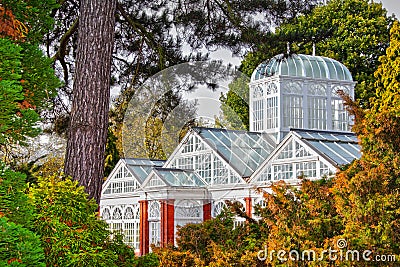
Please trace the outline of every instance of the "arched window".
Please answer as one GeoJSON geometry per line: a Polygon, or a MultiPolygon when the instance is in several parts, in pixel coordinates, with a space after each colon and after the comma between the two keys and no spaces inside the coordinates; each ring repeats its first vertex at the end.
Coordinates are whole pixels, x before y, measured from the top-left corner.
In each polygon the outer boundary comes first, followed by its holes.
{"type": "Polygon", "coordinates": [[[189,200],[183,200],[176,204],[175,209],[175,213],[177,218],[184,219],[201,218],[201,211],[202,205],[196,202],[189,200]]]}
{"type": "Polygon", "coordinates": [[[115,208],[112,215],[112,219],[114,220],[118,220],[122,219],[122,214],[121,209],[117,207],[118,208],[115,208]]]}
{"type": "Polygon", "coordinates": [[[111,217],[109,208],[104,208],[102,212],[102,215],[101,216],[103,220],[109,220],[111,217]]]}
{"type": "Polygon", "coordinates": [[[212,213],[213,217],[216,217],[221,214],[222,211],[227,207],[225,202],[223,201],[219,201],[215,203],[214,203],[213,207],[213,211],[212,213]]]}
{"type": "Polygon", "coordinates": [[[126,208],[124,214],[124,219],[134,219],[134,213],[132,207],[131,208],[130,206],[126,208]]]}
{"type": "Polygon", "coordinates": [[[149,219],[152,218],[156,219],[160,218],[160,203],[157,201],[151,201],[149,207],[149,219]]]}
{"type": "Polygon", "coordinates": [[[254,88],[253,91],[253,98],[263,98],[264,93],[262,88],[259,86],[258,86],[254,88]]]}

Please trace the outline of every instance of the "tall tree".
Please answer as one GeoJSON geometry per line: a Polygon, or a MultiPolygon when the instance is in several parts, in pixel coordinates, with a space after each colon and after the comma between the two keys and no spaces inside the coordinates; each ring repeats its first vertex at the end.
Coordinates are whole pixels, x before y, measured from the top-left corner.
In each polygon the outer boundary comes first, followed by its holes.
{"type": "Polygon", "coordinates": [[[85,0],[80,2],[80,18],[78,30],[78,39],[76,69],[74,80],[74,95],[72,105],[65,164],[65,173],[71,176],[85,186],[90,198],[94,198],[99,204],[102,181],[104,177],[104,159],[107,134],[110,91],[111,58],[113,50],[114,38],[116,0],[85,0]]]}
{"type": "MultiPolygon", "coordinates": [[[[167,1],[155,2],[143,0],[139,1],[124,1],[118,4],[116,0],[103,3],[99,1],[81,1],[71,0],[63,2],[62,11],[73,15],[66,18],[70,30],[65,30],[60,42],[53,46],[49,36],[48,51],[53,47],[56,52],[53,58],[60,62],[66,83],[68,84],[68,74],[72,69],[75,74],[71,114],[66,157],[65,171],[86,186],[90,197],[94,197],[98,202],[103,175],[105,138],[107,132],[109,97],[111,61],[116,7],[118,10],[116,40],[117,51],[114,55],[113,68],[113,81],[119,81],[126,84],[122,102],[121,117],[138,84],[146,78],[164,68],[197,57],[181,55],[184,41],[188,42],[194,50],[202,47],[213,48],[222,46],[236,48],[249,43],[257,33],[261,34],[266,31],[273,21],[282,21],[296,16],[297,12],[308,12],[317,1],[288,1],[280,0],[278,4],[274,0],[262,2],[257,0],[247,1],[192,1],[184,0],[171,3],[167,1]],[[67,64],[68,48],[71,48],[72,62],[76,47],[76,67],[67,64]],[[68,40],[73,39],[75,30],[78,29],[77,45],[68,46],[68,40]],[[262,20],[254,20],[254,14],[263,14],[262,20]],[[76,6],[80,6],[79,21],[76,15],[76,6]],[[65,7],[70,5],[71,9],[65,7]]],[[[54,34],[51,38],[58,40],[58,36],[54,34]]]]}

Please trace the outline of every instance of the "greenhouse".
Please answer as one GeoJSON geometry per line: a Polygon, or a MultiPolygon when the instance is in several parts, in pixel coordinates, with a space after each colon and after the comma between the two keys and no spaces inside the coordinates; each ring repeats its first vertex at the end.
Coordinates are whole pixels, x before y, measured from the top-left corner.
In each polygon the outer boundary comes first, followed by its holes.
{"type": "MultiPolygon", "coordinates": [[[[341,94],[347,94],[353,98],[355,84],[350,73],[346,67],[333,59],[306,55],[293,55],[289,57],[279,55],[264,63],[260,64],[253,74],[249,85],[250,91],[250,131],[197,127],[190,129],[166,161],[143,159],[121,159],[104,184],[100,205],[100,215],[109,225],[110,229],[124,233],[124,241],[135,249],[140,256],[151,251],[151,245],[164,246],[175,242],[177,228],[188,223],[199,223],[219,215],[226,205],[226,201],[237,201],[248,216],[256,218],[254,212],[255,205],[265,205],[261,192],[271,192],[270,188],[273,183],[282,180],[293,185],[299,185],[303,178],[314,179],[331,176],[343,165],[348,164],[361,156],[360,147],[356,136],[350,131],[352,119],[345,109],[341,94]]],[[[234,225],[245,224],[245,219],[237,217],[234,225]]]]}

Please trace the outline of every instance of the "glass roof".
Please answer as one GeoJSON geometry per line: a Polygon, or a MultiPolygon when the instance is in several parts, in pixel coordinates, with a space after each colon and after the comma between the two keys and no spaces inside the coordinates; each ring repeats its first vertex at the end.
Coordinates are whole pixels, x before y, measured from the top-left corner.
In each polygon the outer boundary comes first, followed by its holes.
{"type": "Polygon", "coordinates": [[[355,159],[361,158],[361,147],[358,143],[358,139],[354,133],[346,132],[347,133],[322,131],[308,130],[302,130],[296,129],[292,131],[299,137],[312,147],[319,153],[324,155],[333,161],[338,166],[351,163],[355,159]]]}
{"type": "Polygon", "coordinates": [[[199,134],[203,140],[219,154],[223,159],[229,163],[232,168],[236,170],[241,177],[249,177],[270,154],[274,149],[276,145],[274,141],[266,134],[264,133],[241,131],[222,129],[197,127],[192,129],[199,134]]]}
{"type": "Polygon", "coordinates": [[[151,171],[152,171],[154,167],[162,167],[166,161],[162,160],[142,159],[131,158],[127,158],[126,160],[125,158],[126,165],[127,167],[137,179],[140,183],[143,183],[146,178],[151,171]]]}
{"type": "Polygon", "coordinates": [[[319,78],[344,81],[353,81],[350,71],[341,63],[333,59],[325,57],[300,54],[294,54],[286,58],[283,54],[280,54],[267,61],[260,64],[253,73],[252,76],[251,81],[253,81],[276,75],[298,77],[306,77],[318,79],[319,78]]]}
{"type": "Polygon", "coordinates": [[[205,187],[206,185],[203,181],[195,172],[186,170],[166,168],[155,168],[154,170],[157,175],[168,185],[170,186],[187,187],[205,187]]]}

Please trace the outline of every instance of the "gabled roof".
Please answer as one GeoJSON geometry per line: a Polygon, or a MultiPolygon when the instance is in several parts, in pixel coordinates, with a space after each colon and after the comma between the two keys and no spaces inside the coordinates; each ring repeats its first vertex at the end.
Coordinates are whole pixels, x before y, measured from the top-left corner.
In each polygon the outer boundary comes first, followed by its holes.
{"type": "Polygon", "coordinates": [[[324,156],[331,161],[334,165],[339,166],[351,163],[355,159],[361,158],[361,147],[357,138],[355,134],[351,132],[339,132],[316,130],[295,129],[291,129],[292,132],[305,143],[316,151],[320,154],[324,156]]]}
{"type": "Polygon", "coordinates": [[[196,127],[192,129],[217,153],[242,177],[249,177],[271,153],[276,146],[275,142],[265,133],[243,131],[214,128],[196,127]]]}
{"type": "Polygon", "coordinates": [[[165,160],[142,159],[140,159],[142,158],[128,158],[124,159],[126,166],[129,170],[141,184],[143,183],[146,178],[155,167],[161,167],[165,164],[165,160]]]}
{"type": "Polygon", "coordinates": [[[166,186],[171,187],[205,187],[206,183],[193,171],[171,168],[163,168],[155,167],[151,173],[144,182],[142,187],[152,187],[151,183],[150,183],[152,179],[159,179],[153,187],[162,187],[166,186]]]}

